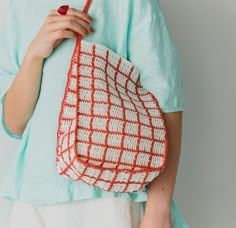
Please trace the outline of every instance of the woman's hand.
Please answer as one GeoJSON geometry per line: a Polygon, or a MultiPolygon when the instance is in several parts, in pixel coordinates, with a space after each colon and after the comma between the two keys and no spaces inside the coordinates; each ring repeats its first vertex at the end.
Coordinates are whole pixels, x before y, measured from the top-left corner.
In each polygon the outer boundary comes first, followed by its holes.
{"type": "Polygon", "coordinates": [[[51,10],[39,32],[31,43],[28,49],[28,54],[34,58],[45,59],[53,52],[54,48],[58,46],[64,39],[69,38],[75,38],[79,34],[83,36],[88,35],[94,31],[90,26],[91,21],[92,23],[92,18],[86,14],[75,9],[69,8],[66,15],[61,15],[55,10],[51,10]]]}
{"type": "Polygon", "coordinates": [[[39,94],[41,82],[43,64],[43,60],[48,57],[59,44],[66,38],[74,38],[78,34],[85,36],[93,32],[92,28],[90,26],[91,18],[86,14],[70,8],[67,12],[67,15],[60,15],[56,10],[52,10],[47,17],[39,32],[30,44],[19,71],[5,97],[4,108],[4,115],[7,128],[12,132],[18,135],[22,134],[26,126],[34,111],[39,94]]]}
{"type": "Polygon", "coordinates": [[[170,213],[168,214],[160,214],[155,216],[145,215],[144,216],[139,227],[140,228],[173,228],[171,217],[170,213]]]}

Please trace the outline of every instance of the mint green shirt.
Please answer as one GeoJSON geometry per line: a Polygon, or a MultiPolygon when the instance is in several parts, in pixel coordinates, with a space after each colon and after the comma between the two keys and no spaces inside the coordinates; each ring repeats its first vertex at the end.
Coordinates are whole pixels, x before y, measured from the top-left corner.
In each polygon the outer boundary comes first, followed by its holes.
{"type": "MultiPolygon", "coordinates": [[[[138,202],[145,202],[147,198],[148,188],[142,192],[130,193],[121,193],[107,192],[78,181],[71,181],[57,174],[55,165],[56,145],[56,136],[59,113],[72,53],[75,43],[75,39],[67,39],[57,47],[51,56],[44,61],[40,95],[35,110],[22,135],[16,135],[9,131],[5,124],[4,118],[2,114],[2,129],[11,136],[20,140],[20,145],[15,158],[10,168],[1,192],[3,197],[15,200],[20,200],[40,205],[44,205],[88,199],[99,197],[125,197],[138,202]]],[[[106,46],[115,52],[134,63],[141,73],[141,82],[145,88],[152,92],[158,99],[163,112],[170,112],[183,111],[184,106],[182,72],[181,66],[174,42],[169,31],[157,0],[93,0],[89,13],[94,19],[92,26],[95,30],[94,34],[87,36],[85,40],[98,43],[106,46]]],[[[45,0],[37,1],[21,0],[23,1],[10,0],[7,20],[0,34],[0,97],[3,104],[5,94],[9,88],[19,69],[29,44],[36,35],[42,25],[50,10],[69,3],[71,7],[81,10],[86,0],[63,0],[51,1],[45,0]]],[[[172,211],[172,216],[176,228],[188,227],[173,200],[172,211]]]]}

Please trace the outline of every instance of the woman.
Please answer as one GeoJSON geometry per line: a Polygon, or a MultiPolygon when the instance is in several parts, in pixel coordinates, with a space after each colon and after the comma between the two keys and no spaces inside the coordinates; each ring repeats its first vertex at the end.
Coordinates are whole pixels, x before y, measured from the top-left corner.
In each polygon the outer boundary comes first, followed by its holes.
{"type": "Polygon", "coordinates": [[[22,1],[10,0],[7,22],[1,32],[0,45],[0,94],[3,105],[2,123],[4,128],[9,135],[21,140],[19,149],[16,158],[11,167],[2,191],[3,197],[15,200],[10,227],[34,228],[39,227],[56,228],[90,228],[94,227],[135,228],[181,228],[188,227],[184,221],[176,205],[172,200],[180,152],[183,103],[183,90],[181,70],[174,44],[165,22],[157,0],[121,0],[117,1],[93,0],[87,15],[82,10],[87,0],[56,1],[22,1]],[[164,115],[168,132],[169,149],[167,166],[162,174],[157,178],[143,191],[132,193],[119,193],[109,192],[87,185],[83,182],[67,180],[57,174],[55,166],[55,156],[57,123],[68,70],[77,35],[82,35],[84,40],[101,44],[107,47],[132,62],[140,71],[142,85],[157,97],[164,115]],[[70,8],[63,7],[64,12],[57,10],[59,6],[69,4],[70,8]]]}

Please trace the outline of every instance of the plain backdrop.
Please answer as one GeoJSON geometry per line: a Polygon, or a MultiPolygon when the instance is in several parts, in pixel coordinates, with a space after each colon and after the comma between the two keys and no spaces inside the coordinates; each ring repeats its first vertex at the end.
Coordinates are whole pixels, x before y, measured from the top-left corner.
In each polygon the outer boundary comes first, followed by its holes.
{"type": "MultiPolygon", "coordinates": [[[[236,94],[235,90],[236,84],[236,0],[180,0],[176,1],[162,0],[161,6],[170,30],[174,39],[182,61],[185,84],[185,104],[182,153],[175,194],[175,199],[191,228],[221,228],[236,227],[236,164],[236,106],[236,94]]],[[[17,141],[8,138],[1,129],[0,136],[0,186],[2,183],[4,172],[15,152],[17,141]]],[[[11,206],[11,202],[0,200],[0,228],[7,228],[11,206]]],[[[2,21],[6,0],[0,0],[0,22],[2,21]]]]}

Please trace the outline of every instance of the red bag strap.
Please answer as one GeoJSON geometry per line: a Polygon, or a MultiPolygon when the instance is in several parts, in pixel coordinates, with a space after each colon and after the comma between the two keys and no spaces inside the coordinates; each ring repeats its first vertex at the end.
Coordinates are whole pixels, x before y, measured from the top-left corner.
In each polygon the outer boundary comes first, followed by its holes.
{"type": "MultiPolygon", "coordinates": [[[[82,12],[87,14],[90,7],[92,3],[92,0],[86,0],[86,3],[85,4],[82,12]]],[[[79,36],[78,34],[77,39],[76,45],[78,45],[78,43],[82,40],[82,36],[80,34],[79,36]]]]}
{"type": "Polygon", "coordinates": [[[86,0],[86,3],[83,10],[84,13],[87,13],[91,5],[92,1],[93,0],[86,0]]]}

